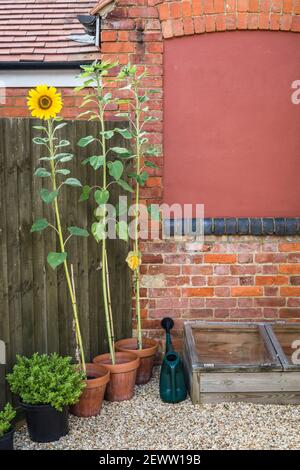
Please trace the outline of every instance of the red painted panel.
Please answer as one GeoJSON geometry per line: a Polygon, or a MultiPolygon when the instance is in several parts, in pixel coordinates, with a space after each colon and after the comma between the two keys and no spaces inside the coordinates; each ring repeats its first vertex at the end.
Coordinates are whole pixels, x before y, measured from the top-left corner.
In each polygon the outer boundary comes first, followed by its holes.
{"type": "Polygon", "coordinates": [[[300,216],[300,105],[291,104],[292,82],[300,79],[300,34],[277,32],[243,31],[235,32],[214,33],[165,40],[164,123],[164,153],[165,157],[164,178],[164,203],[205,203],[205,217],[300,216]]]}

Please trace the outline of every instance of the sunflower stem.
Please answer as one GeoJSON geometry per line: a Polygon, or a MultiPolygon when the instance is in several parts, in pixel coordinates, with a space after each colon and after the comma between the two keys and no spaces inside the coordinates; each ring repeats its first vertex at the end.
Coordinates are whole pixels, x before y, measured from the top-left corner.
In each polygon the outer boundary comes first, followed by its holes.
{"type": "MultiPolygon", "coordinates": [[[[76,334],[76,340],[78,343],[78,347],[80,351],[81,359],[81,364],[82,372],[86,378],[86,366],[84,354],[83,344],[80,327],[79,321],[77,304],[75,290],[75,284],[72,285],[68,264],[66,259],[63,264],[69,293],[72,305],[73,317],[74,317],[76,334]]],[[[51,158],[50,163],[51,171],[52,187],[53,191],[57,191],[57,186],[55,168],[54,159],[55,155],[54,144],[53,135],[54,137],[53,126],[53,120],[49,118],[48,123],[48,135],[50,147],[50,156],[51,158]]],[[[54,200],[53,205],[55,214],[57,229],[61,253],[66,253],[65,248],[61,223],[60,213],[59,208],[57,197],[54,200]]]]}

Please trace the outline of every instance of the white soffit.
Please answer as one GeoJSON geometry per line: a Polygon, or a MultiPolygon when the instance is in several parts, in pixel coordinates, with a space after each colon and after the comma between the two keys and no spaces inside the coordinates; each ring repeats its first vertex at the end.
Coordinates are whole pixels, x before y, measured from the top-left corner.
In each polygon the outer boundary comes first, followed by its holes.
{"type": "Polygon", "coordinates": [[[76,78],[80,72],[80,68],[76,69],[50,69],[14,70],[0,70],[0,88],[23,88],[34,87],[41,84],[47,84],[48,86],[63,87],[74,87],[82,84],[83,80],[76,78]]]}

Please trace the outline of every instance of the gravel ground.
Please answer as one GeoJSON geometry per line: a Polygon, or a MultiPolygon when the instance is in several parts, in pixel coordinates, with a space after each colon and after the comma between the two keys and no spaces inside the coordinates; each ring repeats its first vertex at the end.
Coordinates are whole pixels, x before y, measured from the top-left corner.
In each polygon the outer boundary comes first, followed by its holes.
{"type": "Polygon", "coordinates": [[[119,450],[130,449],[153,450],[164,450],[243,449],[300,449],[300,406],[237,404],[201,405],[193,406],[190,400],[175,405],[162,403],[159,397],[158,384],[159,370],[156,370],[150,383],[144,386],[137,387],[135,398],[130,401],[119,403],[111,403],[105,402],[101,414],[97,417],[82,419],[70,416],[70,434],[55,443],[45,444],[37,444],[30,441],[25,425],[15,436],[15,448],[20,449],[55,449],[62,450],[77,449],[119,450]]]}

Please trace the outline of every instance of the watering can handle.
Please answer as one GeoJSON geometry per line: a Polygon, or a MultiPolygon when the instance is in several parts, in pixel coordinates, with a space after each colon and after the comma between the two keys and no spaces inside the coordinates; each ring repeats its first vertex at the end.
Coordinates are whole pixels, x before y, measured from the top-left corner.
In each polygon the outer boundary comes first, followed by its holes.
{"type": "Polygon", "coordinates": [[[174,323],[173,319],[169,317],[166,317],[162,319],[161,324],[162,328],[166,330],[166,333],[169,333],[172,328],[173,328],[174,324],[174,323]]]}

